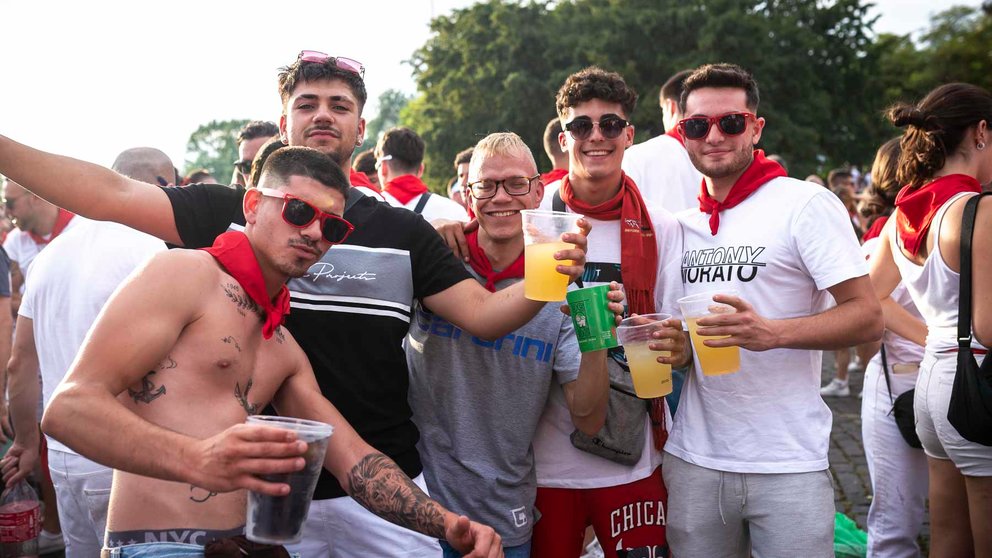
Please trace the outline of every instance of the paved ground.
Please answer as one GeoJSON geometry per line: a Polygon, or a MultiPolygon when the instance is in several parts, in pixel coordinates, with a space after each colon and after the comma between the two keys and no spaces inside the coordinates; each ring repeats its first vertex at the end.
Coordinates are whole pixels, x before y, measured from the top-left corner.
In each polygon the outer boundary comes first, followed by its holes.
{"type": "MultiPolygon", "coordinates": [[[[856,395],[862,391],[863,372],[851,372],[850,378],[851,396],[824,398],[834,415],[829,459],[834,480],[836,509],[854,520],[863,531],[866,527],[866,520],[871,498],[870,482],[862,444],[860,412],[861,400],[856,395]]],[[[833,353],[827,352],[823,358],[822,384],[826,384],[833,376],[834,370],[833,353]]],[[[929,540],[929,522],[927,521],[920,539],[923,555],[927,555],[929,540]]]]}

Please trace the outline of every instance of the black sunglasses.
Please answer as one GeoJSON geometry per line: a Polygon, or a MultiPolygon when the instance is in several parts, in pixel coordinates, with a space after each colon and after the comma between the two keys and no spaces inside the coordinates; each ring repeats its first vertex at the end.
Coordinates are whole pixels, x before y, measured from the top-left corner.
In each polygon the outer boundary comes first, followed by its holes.
{"type": "Polygon", "coordinates": [[[702,140],[709,134],[711,126],[715,123],[724,135],[733,136],[739,135],[747,129],[748,121],[755,118],[754,113],[744,112],[735,112],[709,117],[702,116],[686,118],[679,121],[677,127],[685,138],[691,140],[702,140]]]}
{"type": "Polygon", "coordinates": [[[257,188],[262,195],[268,197],[283,199],[284,203],[281,215],[285,222],[297,228],[304,228],[320,218],[321,232],[324,240],[333,245],[342,243],[354,229],[353,225],[342,217],[322,211],[304,200],[278,190],[267,188],[257,188]]]}
{"type": "Polygon", "coordinates": [[[244,175],[246,176],[250,174],[252,164],[252,160],[238,160],[233,163],[234,168],[244,175]]]}
{"type": "Polygon", "coordinates": [[[564,129],[576,140],[585,140],[590,137],[595,126],[598,126],[603,136],[607,139],[616,139],[629,124],[627,120],[621,118],[615,115],[606,115],[601,118],[598,123],[593,121],[590,117],[584,116],[577,117],[564,125],[564,129]]]}

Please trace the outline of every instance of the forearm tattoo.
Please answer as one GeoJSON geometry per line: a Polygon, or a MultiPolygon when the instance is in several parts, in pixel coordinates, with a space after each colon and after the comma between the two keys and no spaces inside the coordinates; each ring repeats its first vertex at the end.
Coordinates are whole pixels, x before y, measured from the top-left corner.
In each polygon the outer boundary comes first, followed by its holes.
{"type": "Polygon", "coordinates": [[[445,539],[444,517],[441,506],[431,499],[403,473],[393,461],[381,453],[371,453],[362,459],[349,473],[350,496],[370,511],[393,523],[439,539],[445,539]]]}
{"type": "Polygon", "coordinates": [[[196,503],[204,503],[212,497],[217,496],[218,492],[212,492],[194,485],[190,485],[190,492],[192,493],[189,497],[190,500],[196,503]]]}

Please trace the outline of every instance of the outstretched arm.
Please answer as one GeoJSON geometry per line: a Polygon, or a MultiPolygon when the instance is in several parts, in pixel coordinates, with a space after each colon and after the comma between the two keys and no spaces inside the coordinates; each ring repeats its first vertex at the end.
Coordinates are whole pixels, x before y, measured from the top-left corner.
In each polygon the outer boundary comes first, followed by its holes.
{"type": "Polygon", "coordinates": [[[175,245],[181,245],[171,205],[166,194],[159,187],[128,178],[104,167],[68,157],[47,153],[16,142],[0,135],[0,173],[41,197],[60,207],[92,219],[118,222],[150,234],[175,245]]]}
{"type": "Polygon", "coordinates": [[[273,399],[273,403],[280,415],[311,419],[331,424],[334,430],[329,440],[324,467],[334,475],[350,496],[371,512],[397,525],[440,539],[447,540],[453,547],[471,557],[502,557],[500,536],[490,527],[479,524],[451,512],[425,494],[392,460],[367,444],[328,400],[321,393],[310,366],[302,354],[296,372],[288,377],[273,399]]]}
{"type": "Polygon", "coordinates": [[[150,477],[185,482],[216,492],[247,488],[277,495],[288,493],[289,485],[264,482],[254,475],[302,469],[306,445],[289,432],[275,428],[238,424],[207,440],[198,440],[149,422],[124,406],[117,396],[142,379],[167,356],[185,327],[200,317],[205,286],[216,283],[216,270],[201,251],[172,251],[158,254],[111,297],[89,334],[69,372],[53,396],[42,422],[44,431],[86,457],[107,466],[150,477]]]}

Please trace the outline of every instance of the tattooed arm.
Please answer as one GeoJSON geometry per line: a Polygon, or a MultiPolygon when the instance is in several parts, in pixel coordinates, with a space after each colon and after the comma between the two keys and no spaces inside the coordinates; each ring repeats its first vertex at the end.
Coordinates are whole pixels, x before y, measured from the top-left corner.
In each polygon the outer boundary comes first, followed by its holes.
{"type": "MultiPolygon", "coordinates": [[[[205,440],[198,440],[150,422],[126,406],[118,396],[130,399],[134,406],[170,406],[168,387],[160,378],[175,364],[169,356],[185,328],[199,319],[206,299],[217,284],[217,271],[209,255],[195,251],[179,250],[159,253],[125,282],[107,303],[93,327],[62,384],[57,388],[41,423],[44,431],[84,456],[109,467],[156,478],[185,482],[216,493],[245,487],[274,494],[287,494],[289,485],[264,482],[254,474],[297,470],[303,466],[301,455],[307,446],[285,431],[239,424],[205,440]]],[[[175,412],[189,412],[178,405],[175,412]]]]}
{"type": "Polygon", "coordinates": [[[456,549],[471,557],[502,557],[501,540],[492,528],[475,522],[451,512],[425,494],[393,461],[367,444],[328,400],[321,393],[309,363],[297,346],[298,355],[296,371],[287,378],[275,396],[273,403],[280,415],[306,418],[331,424],[334,428],[325,457],[325,468],[335,476],[351,497],[370,511],[393,523],[438,539],[444,539],[456,549]]]}

